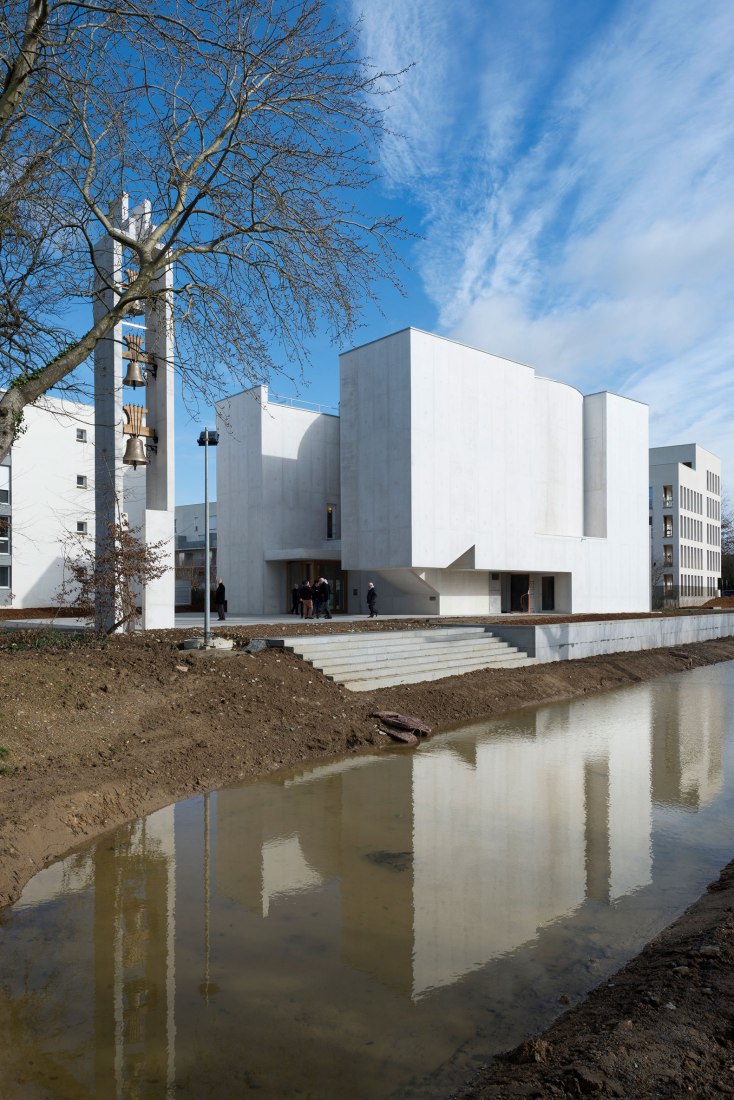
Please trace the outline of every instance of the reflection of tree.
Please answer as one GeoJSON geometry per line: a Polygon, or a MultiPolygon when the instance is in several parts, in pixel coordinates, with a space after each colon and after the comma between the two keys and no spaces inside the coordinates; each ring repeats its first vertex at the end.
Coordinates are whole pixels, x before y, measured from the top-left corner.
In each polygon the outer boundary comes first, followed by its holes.
{"type": "Polygon", "coordinates": [[[721,532],[722,578],[724,582],[723,588],[734,588],[734,518],[728,496],[723,496],[721,503],[721,532]]]}

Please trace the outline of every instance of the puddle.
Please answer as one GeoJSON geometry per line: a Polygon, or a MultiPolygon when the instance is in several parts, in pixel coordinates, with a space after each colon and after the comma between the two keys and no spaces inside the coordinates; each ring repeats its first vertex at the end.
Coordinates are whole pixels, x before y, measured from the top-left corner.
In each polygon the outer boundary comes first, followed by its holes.
{"type": "Polygon", "coordinates": [[[258,1089],[263,1097],[439,1098],[459,1087],[488,1054],[515,1044],[548,1022],[612,972],[690,903],[731,857],[731,739],[734,663],[700,669],[573,703],[541,707],[437,737],[418,748],[340,761],[183,802],[115,832],[35,877],[18,903],[0,916],[0,1065],[14,1100],[236,1096],[258,1089]]]}

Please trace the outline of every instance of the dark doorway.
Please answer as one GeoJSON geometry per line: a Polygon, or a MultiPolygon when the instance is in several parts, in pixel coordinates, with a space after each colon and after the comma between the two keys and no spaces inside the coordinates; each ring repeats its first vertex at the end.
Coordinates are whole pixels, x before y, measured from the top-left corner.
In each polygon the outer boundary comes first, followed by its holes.
{"type": "Polygon", "coordinates": [[[529,574],[512,574],[510,580],[510,612],[528,611],[528,603],[527,594],[529,590],[529,574]]]}
{"type": "Polygon", "coordinates": [[[554,584],[555,578],[552,576],[544,576],[542,579],[542,610],[547,611],[551,611],[555,609],[555,603],[554,584]]]}
{"type": "Polygon", "coordinates": [[[325,562],[313,561],[293,561],[288,563],[286,589],[286,604],[290,610],[293,586],[298,587],[305,578],[314,583],[321,575],[329,582],[331,589],[330,609],[332,613],[342,613],[346,611],[347,573],[341,570],[339,562],[329,561],[325,562]]]}

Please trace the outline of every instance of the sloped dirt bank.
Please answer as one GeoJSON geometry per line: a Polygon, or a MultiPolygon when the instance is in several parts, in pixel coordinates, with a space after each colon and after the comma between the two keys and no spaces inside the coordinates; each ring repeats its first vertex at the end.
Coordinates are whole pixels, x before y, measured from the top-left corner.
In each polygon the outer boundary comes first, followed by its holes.
{"type": "MultiPolygon", "coordinates": [[[[696,666],[734,659],[734,638],[686,647],[685,651],[659,650],[527,668],[476,672],[436,682],[355,695],[326,680],[306,664],[282,650],[244,651],[247,640],[273,631],[269,627],[228,630],[239,646],[231,653],[181,652],[182,632],[164,632],[114,638],[103,644],[15,631],[0,635],[0,906],[12,902],[35,871],[77,845],[118,824],[197,792],[214,789],[306,760],[371,750],[387,743],[370,714],[377,709],[418,715],[435,731],[535,703],[572,698],[696,666]]],[[[603,986],[540,1041],[506,1060],[494,1060],[466,1097],[616,1095],[635,1097],[734,1094],[734,1019],[730,936],[734,927],[734,885],[728,868],[720,887],[625,970],[616,984],[603,986]]],[[[375,629],[377,624],[363,623],[349,629],[375,629]]],[[[293,633],[307,628],[294,621],[293,633]]]]}
{"type": "Polygon", "coordinates": [[[459,1096],[463,1100],[508,1100],[521,1097],[560,1098],[590,1095],[642,1099],[657,1097],[717,1098],[734,1094],[734,862],[687,912],[654,940],[636,958],[540,1036],[493,1060],[459,1096]]]}

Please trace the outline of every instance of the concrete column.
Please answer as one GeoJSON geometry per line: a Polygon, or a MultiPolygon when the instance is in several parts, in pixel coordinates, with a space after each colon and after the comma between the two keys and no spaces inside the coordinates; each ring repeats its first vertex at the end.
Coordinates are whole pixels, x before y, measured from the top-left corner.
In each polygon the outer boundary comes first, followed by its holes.
{"type": "MultiPolygon", "coordinates": [[[[122,431],[121,391],[122,387],[122,347],[120,325],[94,348],[95,459],[95,528],[96,554],[98,559],[106,554],[110,525],[119,521],[123,498],[122,475],[122,461],[124,442],[122,431]]],[[[93,311],[95,322],[113,306],[118,296],[113,287],[122,281],[122,251],[120,245],[110,237],[104,237],[97,244],[94,251],[97,274],[93,311]]],[[[97,592],[95,612],[97,630],[107,630],[115,621],[116,593],[111,591],[97,592]]],[[[124,194],[113,217],[118,225],[126,224],[128,216],[128,199],[124,194]]]]}
{"type": "Polygon", "coordinates": [[[157,368],[156,377],[149,376],[146,388],[147,422],[157,433],[157,450],[150,454],[150,463],[146,470],[146,499],[144,530],[147,544],[166,540],[165,560],[169,568],[163,576],[147,585],[143,594],[143,629],[170,628],[174,626],[175,602],[175,504],[174,459],[174,358],[175,339],[172,302],[173,272],[169,266],[154,285],[154,289],[163,293],[145,313],[146,351],[155,357],[157,368]]]}
{"type": "MultiPolygon", "coordinates": [[[[131,317],[120,323],[95,349],[95,468],[96,554],[105,553],[109,524],[119,522],[123,513],[132,512],[147,544],[165,541],[164,557],[169,568],[163,577],[146,585],[141,595],[144,629],[173,627],[175,607],[174,390],[173,382],[174,334],[171,294],[174,279],[169,267],[152,286],[167,292],[152,305],[146,305],[145,318],[131,317]],[[144,422],[157,433],[157,449],[149,451],[149,465],[141,468],[136,476],[128,478],[127,498],[123,483],[123,455],[127,437],[123,435],[123,404],[144,404],[148,411],[144,422]],[[123,396],[123,332],[144,330],[146,354],[155,356],[158,374],[149,373],[141,401],[131,389],[123,396]],[[134,498],[139,490],[141,473],[145,483],[142,516],[134,498]]],[[[107,236],[94,247],[99,274],[94,306],[95,320],[114,304],[117,293],[113,286],[126,282],[122,246],[107,236]]],[[[125,234],[142,238],[151,232],[151,205],[147,199],[129,212],[127,195],[122,196],[112,218],[125,234]]],[[[98,629],[107,629],[115,621],[116,595],[112,592],[99,593],[96,614],[98,629]]]]}

